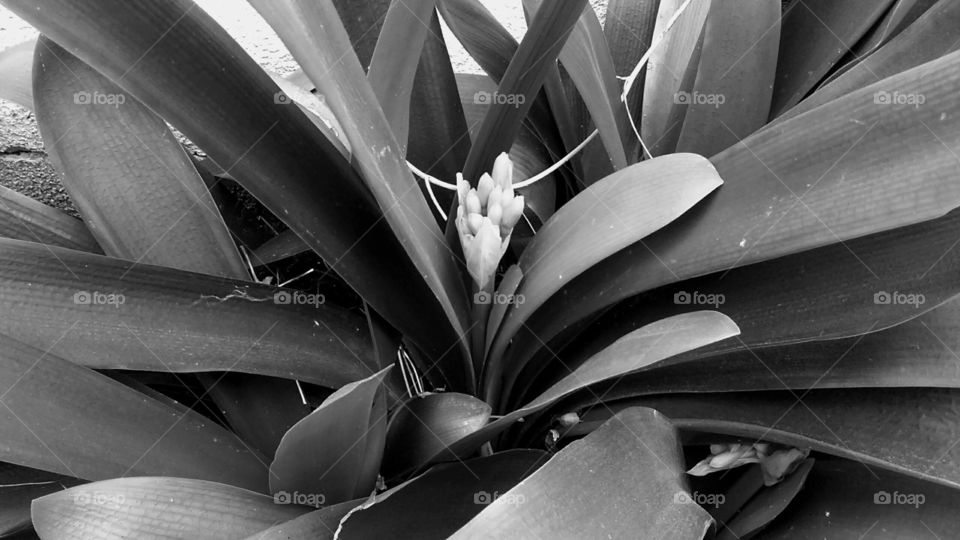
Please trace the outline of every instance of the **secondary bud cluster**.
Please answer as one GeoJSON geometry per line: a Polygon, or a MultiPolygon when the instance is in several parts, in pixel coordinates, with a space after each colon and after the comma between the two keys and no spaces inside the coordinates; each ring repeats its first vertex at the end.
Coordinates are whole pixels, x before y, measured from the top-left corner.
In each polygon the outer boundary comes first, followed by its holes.
{"type": "Polygon", "coordinates": [[[710,444],[711,455],[694,466],[688,473],[695,476],[702,476],[719,471],[733,468],[752,463],[759,463],[761,467],[765,485],[770,486],[780,482],[786,475],[792,472],[809,454],[809,449],[804,450],[786,447],[776,448],[768,443],[742,444],[710,444]]]}
{"type": "Polygon", "coordinates": [[[524,209],[524,199],[522,195],[515,195],[512,185],[513,165],[507,153],[502,153],[495,159],[492,174],[484,173],[475,189],[458,173],[457,178],[458,204],[456,223],[468,270],[479,288],[483,290],[493,278],[498,264],[509,244],[510,236],[524,209]]]}

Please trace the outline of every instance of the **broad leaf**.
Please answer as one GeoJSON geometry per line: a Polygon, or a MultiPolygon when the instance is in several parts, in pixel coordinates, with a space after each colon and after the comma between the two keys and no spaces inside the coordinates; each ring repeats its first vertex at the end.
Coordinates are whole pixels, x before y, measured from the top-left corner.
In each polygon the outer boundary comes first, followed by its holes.
{"type": "Polygon", "coordinates": [[[236,247],[194,165],[162,119],[83,62],[41,35],[34,67],[34,90],[38,122],[47,149],[63,176],[64,186],[99,242],[110,256],[236,279],[249,279],[236,247]]]}
{"type": "Polygon", "coordinates": [[[7,462],[89,480],[99,480],[128,475],[176,475],[217,481],[257,490],[265,489],[265,466],[233,434],[198,414],[169,407],[92,370],[73,364],[54,355],[0,335],[0,377],[3,399],[0,411],[0,430],[4,435],[0,450],[0,460],[7,462]]]}
{"type": "MultiPolygon", "coordinates": [[[[789,345],[857,336],[890,328],[890,332],[902,336],[897,326],[919,317],[929,323],[949,318],[923,315],[960,294],[956,276],[960,268],[960,255],[953,250],[960,213],[955,210],[943,218],[752,265],[659,288],[614,307],[582,331],[582,337],[560,353],[552,371],[566,374],[564,367],[575,366],[601,348],[639,326],[674,314],[701,309],[710,302],[737,322],[743,333],[738,341],[720,344],[687,356],[683,361],[698,361],[708,357],[725,364],[726,370],[716,381],[724,380],[734,364],[756,365],[756,355],[766,362],[792,356],[799,362],[794,369],[805,370],[799,361],[815,362],[816,351],[837,350],[837,343],[793,347],[789,345]]],[[[527,370],[517,384],[531,393],[551,381],[543,372],[527,370]]],[[[911,364],[938,350],[911,339],[911,349],[918,357],[904,360],[911,364]]],[[[766,380],[768,374],[761,367],[761,373],[742,382],[766,380]]],[[[851,340],[844,339],[837,355],[850,347],[851,340]]],[[[899,347],[889,339],[885,340],[891,351],[899,347]]],[[[859,346],[850,353],[855,356],[865,354],[859,346]]],[[[879,337],[868,336],[865,342],[870,344],[879,337]]],[[[951,339],[952,332],[946,331],[943,339],[951,339]]],[[[859,366],[864,375],[872,370],[859,366]]],[[[849,368],[854,360],[848,359],[845,363],[849,368]]]]}
{"type": "Polygon", "coordinates": [[[291,106],[271,79],[228,34],[190,0],[138,4],[117,0],[83,4],[64,0],[43,0],[39,11],[35,0],[3,0],[3,4],[111,80],[181,131],[311,246],[326,262],[385,317],[438,356],[453,342],[437,338],[438,330],[449,326],[439,303],[425,300],[435,296],[386,222],[362,180],[336,147],[297,106],[291,106]],[[406,287],[393,286],[399,278],[406,287]],[[318,171],[323,171],[323,181],[318,181],[318,171]]]}
{"type": "MultiPolygon", "coordinates": [[[[623,141],[627,129],[625,112],[619,98],[619,86],[614,69],[613,62],[602,28],[595,12],[591,6],[586,6],[583,11],[566,44],[560,52],[559,59],[569,76],[575,84],[599,132],[614,170],[618,170],[628,166],[623,141]]],[[[530,11],[534,12],[542,4],[542,0],[525,0],[524,5],[533,7],[530,11]]]]}
{"type": "Polygon", "coordinates": [[[785,511],[803,488],[806,480],[814,464],[814,459],[806,459],[782,482],[774,486],[762,489],[758,494],[743,507],[735,518],[725,524],[724,528],[717,537],[718,540],[737,540],[755,533],[770,523],[785,511]]]}
{"type": "Polygon", "coordinates": [[[401,155],[405,156],[410,122],[411,96],[423,46],[429,31],[428,22],[433,16],[437,0],[394,0],[386,16],[368,71],[368,81],[377,98],[398,145],[401,155]]]}
{"type": "Polygon", "coordinates": [[[776,117],[802,100],[827,73],[873,25],[887,10],[894,0],[852,0],[845,2],[837,2],[830,0],[798,0],[791,4],[783,15],[781,41],[776,80],[771,108],[771,117],[776,117]]]}
{"type": "Polygon", "coordinates": [[[521,327],[526,319],[560,289],[592,266],[629,245],[642,239],[673,221],[723,183],[707,159],[691,154],[667,156],[633,165],[594,184],[565,205],[547,222],[521,256],[519,264],[524,276],[516,292],[525,299],[507,314],[492,348],[488,384],[498,385],[503,352],[508,342],[521,327]]]}
{"type": "Polygon", "coordinates": [[[60,211],[0,185],[0,236],[101,254],[101,249],[85,224],[79,220],[60,211]]]}
{"type": "Polygon", "coordinates": [[[80,484],[82,481],[70,477],[29,468],[4,463],[0,463],[0,538],[5,538],[17,532],[31,529],[30,505],[33,499],[80,484]]]}
{"type": "Polygon", "coordinates": [[[574,0],[570,2],[545,4],[537,13],[499,83],[497,93],[504,98],[492,103],[477,134],[463,171],[464,177],[475,186],[482,173],[491,170],[494,159],[499,153],[509,151],[519,131],[523,119],[532,106],[544,80],[558,56],[586,4],[586,0],[574,0]]]}
{"type": "Polygon", "coordinates": [[[393,412],[388,427],[382,467],[382,474],[389,479],[420,468],[447,446],[483,427],[489,421],[491,408],[488,404],[472,396],[450,392],[426,394],[412,398],[393,412]]]}
{"type": "Polygon", "coordinates": [[[958,491],[874,468],[868,468],[854,461],[818,459],[805,486],[783,514],[755,538],[766,540],[809,538],[868,538],[880,540],[896,540],[906,538],[950,538],[960,525],[956,510],[960,500],[958,491]]]}
{"type": "Polygon", "coordinates": [[[623,337],[621,341],[615,344],[575,370],[562,380],[522,407],[496,419],[480,430],[459,440],[440,456],[447,459],[458,456],[465,456],[505,430],[518,420],[532,415],[544,409],[561,399],[600,381],[620,377],[684,352],[737,335],[739,331],[732,321],[720,313],[706,311],[683,315],[656,322],[623,337]]]}
{"type": "Polygon", "coordinates": [[[635,407],[624,411],[582,440],[572,443],[514,488],[502,494],[454,535],[454,539],[501,537],[596,537],[598,530],[613,538],[676,539],[681,538],[698,539],[703,537],[712,523],[710,516],[698,505],[690,503],[683,474],[684,463],[677,432],[668,419],[653,410],[635,407]]]}
{"type": "Polygon", "coordinates": [[[545,463],[549,457],[544,451],[523,449],[501,452],[488,456],[450,464],[439,465],[420,476],[378,496],[344,519],[338,538],[345,540],[389,537],[400,534],[405,538],[422,540],[448,537],[501,495],[505,493],[545,463]]]}
{"type": "Polygon", "coordinates": [[[819,89],[806,99],[780,116],[778,121],[796,116],[863,87],[953,52],[960,48],[960,4],[947,0],[941,0],[901,34],[879,50],[830,83],[819,89]]]}
{"type": "MultiPolygon", "coordinates": [[[[453,254],[447,247],[443,236],[404,159],[404,152],[399,145],[353,50],[347,33],[333,5],[302,0],[252,0],[252,4],[277,32],[340,120],[349,140],[364,183],[376,200],[385,219],[404,248],[405,256],[419,272],[418,280],[426,282],[430,292],[422,294],[418,304],[422,305],[425,297],[436,301],[447,317],[447,324],[435,325],[430,340],[413,337],[439,365],[440,370],[454,388],[472,388],[474,384],[464,335],[466,326],[466,299],[453,254]],[[450,346],[459,340],[460,352],[450,353],[450,346]]],[[[391,311],[371,300],[371,305],[402,330],[404,325],[388,316],[391,311]]]]}
{"type": "Polygon", "coordinates": [[[312,540],[333,540],[341,520],[352,510],[363,503],[365,499],[359,499],[331,505],[308,513],[289,521],[274,526],[249,536],[246,540],[289,540],[299,538],[308,538],[312,540]]]}
{"type": "Polygon", "coordinates": [[[736,393],[686,394],[647,397],[617,402],[608,402],[581,417],[586,421],[601,421],[619,410],[635,406],[651,407],[670,417],[679,429],[732,435],[808,448],[858,461],[869,468],[887,469],[920,479],[956,488],[960,487],[960,448],[955,444],[960,435],[960,390],[936,388],[886,388],[882,389],[849,389],[736,393]]]}
{"type": "Polygon", "coordinates": [[[363,317],[327,303],[323,296],[159,267],[16,240],[0,239],[0,306],[6,311],[16,310],[17,317],[0,317],[0,332],[88,367],[172,372],[236,371],[290,378],[336,387],[368,375],[372,353],[363,317]]]}
{"type": "Polygon", "coordinates": [[[346,385],[327,398],[322,405],[288,431],[281,441],[274,460],[270,467],[270,489],[273,494],[299,494],[312,498],[319,504],[334,504],[367,495],[374,489],[383,453],[386,430],[386,408],[382,397],[378,397],[383,379],[389,371],[389,367],[365,379],[346,385]]]}
{"type": "Polygon", "coordinates": [[[686,100],[688,105],[677,147],[677,152],[690,152],[711,156],[735,144],[767,123],[776,68],[780,34],[781,0],[712,0],[704,31],[703,46],[695,81],[691,92],[679,95],[686,100]]]}
{"type": "MultiPolygon", "coordinates": [[[[628,76],[652,43],[660,0],[608,0],[604,31],[612,58],[616,74],[620,76],[628,76]]],[[[645,81],[645,77],[638,77],[627,97],[626,104],[634,121],[642,124],[642,109],[645,81]]],[[[639,142],[631,132],[627,137],[627,153],[628,163],[639,161],[641,150],[639,142]]]]}
{"type": "Polygon", "coordinates": [[[960,76],[960,53],[955,53],[857,91],[803,115],[769,126],[711,159],[726,184],[715,195],[664,230],[612,256],[581,275],[540,309],[541,315],[526,324],[543,342],[549,342],[562,328],[624,298],[676,281],[750,264],[940,217],[960,204],[960,185],[950,180],[960,172],[960,162],[952,149],[960,144],[960,103],[951,98],[953,85],[960,76]],[[876,103],[876,91],[894,91],[927,96],[923,107],[876,103]]]}
{"type": "Polygon", "coordinates": [[[686,0],[660,0],[654,33],[656,37],[664,36],[663,41],[651,54],[645,70],[640,72],[645,78],[640,133],[645,143],[655,157],[674,152],[688,105],[683,98],[683,93],[690,94],[699,64],[701,41],[705,21],[710,10],[711,0],[701,0],[688,3],[672,28],[665,33],[669,21],[684,4],[686,0]]]}
{"type": "Polygon", "coordinates": [[[33,503],[34,527],[43,538],[62,540],[101,540],[127,538],[188,538],[200,540],[213,540],[242,537],[261,530],[279,521],[286,521],[308,512],[308,507],[277,504],[271,497],[230,486],[206,481],[164,477],[140,477],[109,480],[85,485],[40,498],[33,503]]]}

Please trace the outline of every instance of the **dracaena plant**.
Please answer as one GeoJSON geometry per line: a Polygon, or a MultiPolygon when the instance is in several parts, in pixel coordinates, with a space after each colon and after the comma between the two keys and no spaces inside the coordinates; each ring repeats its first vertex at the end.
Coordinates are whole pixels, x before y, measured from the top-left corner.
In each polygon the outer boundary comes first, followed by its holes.
{"type": "Polygon", "coordinates": [[[960,373],[957,369],[960,172],[960,5],[951,0],[609,0],[603,25],[585,0],[522,2],[529,27],[519,44],[476,0],[250,0],[303,69],[285,76],[266,73],[192,0],[0,0],[42,33],[38,40],[0,53],[0,96],[34,109],[47,151],[83,221],[5,189],[0,195],[0,458],[3,464],[1,533],[39,534],[43,538],[437,538],[448,537],[680,538],[951,537],[960,486],[960,373]],[[441,18],[487,75],[454,74],[440,25],[441,18]]]}

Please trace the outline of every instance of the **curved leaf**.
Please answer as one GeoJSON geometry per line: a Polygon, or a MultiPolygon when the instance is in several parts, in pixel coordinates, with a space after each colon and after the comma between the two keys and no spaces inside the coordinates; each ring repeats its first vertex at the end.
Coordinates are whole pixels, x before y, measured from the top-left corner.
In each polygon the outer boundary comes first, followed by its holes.
{"type": "Polygon", "coordinates": [[[438,330],[449,326],[439,304],[426,299],[435,297],[390,229],[362,181],[337,148],[298,107],[291,107],[271,78],[212,19],[189,0],[139,4],[118,0],[82,4],[66,0],[1,0],[4,5],[124,89],[186,135],[275,215],[279,216],[380,313],[427,350],[445,352],[453,340],[437,339],[438,330]],[[406,284],[400,288],[391,285],[399,279],[406,284]],[[325,171],[319,182],[318,171],[325,171]]]}
{"type": "Polygon", "coordinates": [[[245,540],[289,540],[299,538],[308,538],[312,540],[333,540],[341,520],[352,510],[363,503],[365,499],[358,499],[325,507],[308,513],[289,521],[274,526],[249,536],[245,540]]]}
{"type": "Polygon", "coordinates": [[[561,399],[598,382],[622,376],[682,353],[738,334],[739,330],[733,322],[720,313],[705,311],[677,316],[650,324],[624,337],[618,342],[579,367],[562,380],[522,407],[496,419],[479,430],[455,442],[440,457],[447,459],[468,455],[486,442],[504,431],[520,419],[533,415],[561,399]]]}
{"type": "Polygon", "coordinates": [[[783,15],[779,58],[771,108],[771,118],[776,117],[802,100],[827,73],[873,25],[883,16],[894,0],[853,0],[845,2],[837,2],[830,0],[797,0],[791,4],[783,15]]]}
{"type": "MultiPolygon", "coordinates": [[[[626,118],[622,103],[619,98],[619,86],[614,69],[613,62],[602,28],[593,7],[587,6],[583,11],[560,54],[559,59],[577,88],[601,137],[614,170],[618,170],[628,166],[623,141],[626,132],[626,118]]],[[[530,11],[535,13],[543,0],[525,0],[524,4],[531,7],[530,11]]]]}
{"type": "Polygon", "coordinates": [[[33,38],[22,43],[8,47],[0,51],[0,98],[11,101],[30,109],[34,109],[34,104],[31,80],[31,72],[37,39],[33,38]]]}
{"type": "Polygon", "coordinates": [[[805,538],[853,538],[866,537],[879,540],[934,537],[949,538],[960,525],[956,510],[960,497],[956,490],[932,484],[883,470],[869,469],[854,461],[818,459],[805,486],[783,514],[755,538],[766,540],[805,538]],[[892,494],[899,494],[895,504],[892,494]]]}
{"type": "Polygon", "coordinates": [[[310,247],[291,229],[287,229],[264,243],[255,250],[251,256],[251,260],[255,266],[261,266],[266,265],[310,251],[310,247]]]}
{"type": "Polygon", "coordinates": [[[960,435],[960,390],[925,388],[885,388],[881,389],[860,389],[812,390],[799,394],[787,391],[653,396],[619,402],[606,402],[602,407],[582,416],[585,422],[608,418],[618,410],[636,406],[651,407],[670,417],[678,428],[751,438],[807,448],[859,461],[869,469],[876,467],[902,473],[920,479],[956,488],[960,487],[960,448],[955,444],[960,435]]]}
{"type": "Polygon", "coordinates": [[[236,247],[217,210],[212,197],[186,153],[160,118],[93,69],[45,37],[40,36],[34,67],[34,89],[37,119],[47,149],[63,176],[64,186],[96,238],[110,256],[236,279],[249,279],[236,247]]]}
{"type": "Polygon", "coordinates": [[[836,79],[815,92],[796,106],[784,112],[776,121],[788,119],[803,113],[877,81],[897,74],[955,51],[960,47],[960,4],[947,0],[941,0],[901,34],[890,42],[836,79]]]}
{"type": "Polygon", "coordinates": [[[663,42],[651,53],[646,67],[644,89],[640,130],[641,136],[654,157],[674,152],[688,106],[680,97],[682,92],[690,92],[699,63],[702,34],[712,0],[701,0],[689,3],[672,28],[664,34],[668,22],[684,4],[686,0],[660,0],[654,35],[663,37],[663,42]]]}
{"type": "Polygon", "coordinates": [[[83,222],[58,210],[0,185],[0,236],[95,253],[103,253],[99,245],[83,222]]]}
{"type": "MultiPolygon", "coordinates": [[[[923,355],[939,356],[940,345],[918,340],[914,331],[896,330],[903,323],[920,328],[920,338],[929,333],[913,322],[918,317],[922,323],[940,326],[956,311],[945,306],[943,316],[925,317],[925,313],[957,297],[960,291],[956,276],[960,268],[960,254],[953,249],[960,220],[960,211],[954,211],[943,218],[850,241],[670,285],[632,299],[614,307],[582,331],[582,338],[557,354],[553,371],[562,375],[601,348],[641,325],[685,311],[703,309],[703,302],[711,302],[737,322],[742,332],[740,339],[711,347],[684,358],[683,362],[712,358],[728,370],[716,380],[728,383],[727,372],[742,364],[760,367],[760,373],[741,382],[766,380],[770,373],[758,365],[756,356],[781,363],[794,356],[797,366],[782,368],[791,372],[808,369],[807,363],[821,364],[816,355],[825,351],[837,351],[828,357],[830,363],[843,354],[846,366],[869,360],[850,358],[882,351],[883,347],[851,348],[851,343],[860,343],[860,339],[843,339],[841,343],[791,347],[809,341],[835,340],[890,329],[890,338],[867,336],[863,343],[883,343],[891,352],[900,349],[892,335],[904,338],[914,332],[909,341],[912,356],[901,359],[911,365],[921,362],[923,355]]],[[[550,377],[529,368],[518,380],[517,387],[532,393],[550,382],[550,377]]],[[[890,373],[891,377],[905,380],[930,373],[923,371],[907,375],[890,373]]],[[[867,365],[858,365],[864,376],[875,371],[867,365]]],[[[882,353],[875,359],[890,366],[888,356],[882,353]]],[[[935,372],[942,373],[953,361],[952,357],[935,372]]],[[[952,333],[944,328],[944,339],[951,340],[952,333]]],[[[939,386],[930,378],[925,386],[939,386]]]]}
{"type": "Polygon", "coordinates": [[[582,440],[570,444],[534,473],[494,501],[450,538],[529,537],[547,537],[596,538],[598,530],[612,538],[641,538],[648,539],[703,538],[713,521],[699,505],[690,503],[683,473],[684,463],[678,435],[670,421],[656,411],[643,408],[626,409],[582,440]]]}
{"type": "Polygon", "coordinates": [[[408,539],[422,539],[447,538],[501,494],[505,493],[548,460],[544,451],[523,449],[500,452],[492,455],[434,467],[424,474],[377,497],[352,513],[342,523],[338,537],[343,540],[393,537],[399,534],[408,539]]]}
{"type": "MultiPolygon", "coordinates": [[[[383,215],[404,248],[405,256],[419,272],[418,280],[426,282],[430,292],[422,295],[419,304],[424,304],[424,298],[435,299],[449,323],[434,326],[431,338],[422,340],[412,335],[438,364],[439,369],[455,389],[473,388],[469,355],[464,337],[467,313],[466,297],[455,260],[426,202],[404,160],[404,152],[397,142],[351,45],[346,31],[332,4],[295,0],[252,0],[252,4],[277,32],[340,120],[351,144],[354,159],[362,173],[362,180],[375,198],[383,215]],[[449,354],[451,343],[460,343],[459,353],[449,354]]],[[[373,306],[399,329],[405,329],[401,321],[394,321],[378,302],[370,301],[373,306]]]]}
{"type": "Polygon", "coordinates": [[[374,51],[367,76],[372,89],[394,134],[401,155],[406,155],[407,143],[410,120],[411,95],[423,46],[429,31],[428,22],[433,16],[437,0],[394,0],[388,11],[374,51]]]}
{"type": "Polygon", "coordinates": [[[10,239],[0,239],[0,306],[18,316],[0,318],[0,332],[88,367],[172,372],[236,371],[290,378],[336,387],[368,375],[372,353],[363,318],[305,293],[147,265],[10,239]]]}
{"type": "Polygon", "coordinates": [[[960,75],[960,53],[955,53],[857,91],[803,115],[767,127],[711,159],[725,183],[723,189],[665,229],[617,253],[587,271],[553,297],[527,325],[544,342],[549,342],[561,329],[624,298],[677,281],[779,257],[940,217],[960,204],[960,185],[950,180],[960,172],[960,163],[952,149],[960,144],[960,131],[952,123],[960,121],[960,102],[952,98],[952,89],[960,75]],[[876,103],[876,91],[895,91],[926,96],[924,107],[876,103]]]}
{"type": "Polygon", "coordinates": [[[710,156],[735,144],[766,124],[769,112],[780,37],[781,0],[712,0],[704,31],[704,40],[695,82],[690,93],[680,96],[686,99],[688,105],[677,147],[677,152],[689,152],[710,156]]]}
{"type": "Polygon", "coordinates": [[[206,481],[160,477],[142,477],[109,480],[77,487],[37,499],[33,504],[34,529],[44,538],[98,540],[129,538],[186,538],[205,540],[242,537],[265,528],[280,520],[289,520],[307,512],[305,507],[276,504],[270,497],[230,486],[206,481]]]}
{"type": "Polygon", "coordinates": [[[805,459],[783,482],[771,487],[763,489],[741,509],[735,518],[725,524],[726,526],[717,537],[717,540],[738,540],[755,533],[767,525],[788,508],[792,502],[803,488],[807,478],[814,464],[814,459],[805,459]]]}
{"type": "Polygon", "coordinates": [[[386,429],[386,411],[382,397],[378,397],[383,379],[391,367],[387,367],[368,378],[346,385],[327,398],[320,407],[290,429],[282,439],[270,468],[270,490],[277,496],[293,493],[314,497],[319,504],[334,504],[367,495],[374,490],[383,452],[386,429]]]}
{"type": "Polygon", "coordinates": [[[82,481],[70,477],[0,462],[0,512],[0,538],[7,538],[18,532],[31,529],[30,505],[33,499],[80,484],[82,481]]]}
{"type": "Polygon", "coordinates": [[[382,468],[382,474],[389,479],[420,468],[449,445],[486,425],[490,417],[491,407],[483,401],[469,395],[448,392],[425,394],[414,398],[401,405],[393,414],[388,426],[382,468]]]}
{"type": "Polygon", "coordinates": [[[633,165],[594,184],[565,205],[547,222],[521,256],[518,263],[524,275],[516,293],[524,295],[524,301],[508,312],[492,348],[487,384],[498,386],[503,353],[508,343],[530,315],[566,284],[603,259],[665,226],[688,210],[723,183],[713,166],[704,158],[690,154],[666,156],[633,165]]]}
{"type": "Polygon", "coordinates": [[[497,93],[510,99],[492,103],[482,123],[463,169],[463,176],[475,186],[482,173],[491,170],[494,159],[499,153],[509,151],[520,129],[522,120],[530,109],[544,82],[586,4],[586,0],[573,0],[568,2],[545,4],[537,13],[499,83],[497,93]]]}
{"type": "MultiPolygon", "coordinates": [[[[605,24],[604,31],[612,58],[616,74],[626,76],[631,72],[652,43],[657,12],[659,8],[660,0],[608,0],[605,24]]],[[[642,124],[642,109],[645,81],[645,77],[638,77],[627,97],[626,104],[634,121],[642,124]]],[[[634,163],[640,159],[641,146],[631,133],[626,140],[628,163],[634,163]]]]}
{"type": "Polygon", "coordinates": [[[222,482],[257,490],[265,490],[264,465],[233,434],[196,413],[172,408],[93,371],[0,334],[0,377],[3,399],[0,411],[0,430],[4,435],[0,448],[0,460],[89,480],[98,480],[133,474],[179,475],[222,482]]]}

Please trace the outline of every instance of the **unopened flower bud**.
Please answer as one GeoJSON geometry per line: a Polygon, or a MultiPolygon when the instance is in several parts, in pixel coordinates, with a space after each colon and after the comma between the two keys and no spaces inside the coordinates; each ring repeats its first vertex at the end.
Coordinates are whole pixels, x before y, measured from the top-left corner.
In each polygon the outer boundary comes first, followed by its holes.
{"type": "Polygon", "coordinates": [[[501,186],[502,189],[507,189],[512,185],[513,167],[513,163],[506,152],[501,152],[495,160],[492,172],[493,179],[495,184],[501,186]]]}
{"type": "Polygon", "coordinates": [[[468,215],[473,214],[481,214],[481,205],[480,200],[476,191],[471,191],[467,194],[466,201],[466,211],[468,215]]]}
{"type": "Polygon", "coordinates": [[[476,190],[478,197],[484,207],[486,207],[488,198],[495,185],[493,180],[489,174],[484,173],[479,180],[477,189],[476,190]]]}

